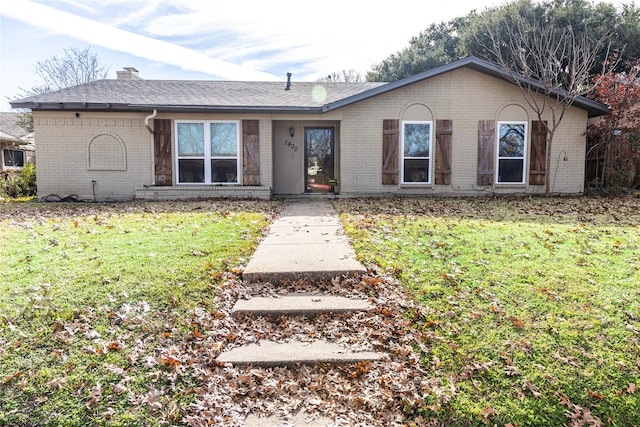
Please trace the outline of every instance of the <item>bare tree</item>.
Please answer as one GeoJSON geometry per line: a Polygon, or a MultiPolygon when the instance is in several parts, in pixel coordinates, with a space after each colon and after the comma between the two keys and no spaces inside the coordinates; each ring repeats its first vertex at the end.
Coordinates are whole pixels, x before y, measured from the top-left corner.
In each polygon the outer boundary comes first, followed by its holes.
{"type": "MultiPolygon", "coordinates": [[[[33,122],[33,118],[31,110],[25,109],[20,109],[18,115],[17,124],[28,132],[30,133],[34,131],[33,122]]],[[[17,99],[24,98],[37,95],[48,92],[49,88],[46,86],[35,86],[28,90],[23,88],[19,88],[19,92],[20,91],[16,97],[17,99]]],[[[7,99],[12,100],[8,96],[7,99]]]]}
{"type": "MultiPolygon", "coordinates": [[[[35,86],[28,90],[21,88],[16,98],[20,99],[68,87],[86,83],[101,79],[107,78],[108,72],[108,67],[101,63],[97,55],[88,48],[82,49],[70,48],[64,50],[64,56],[60,57],[54,55],[43,61],[37,61],[33,69],[45,82],[39,86],[35,86]]],[[[29,132],[33,132],[33,119],[31,111],[25,110],[19,114],[18,124],[29,132]]]]}
{"type": "Polygon", "coordinates": [[[593,79],[590,73],[598,64],[598,54],[603,48],[609,50],[611,36],[607,35],[597,39],[592,38],[586,28],[576,29],[569,24],[564,24],[552,16],[528,18],[515,14],[509,17],[510,26],[497,25],[490,19],[484,29],[487,39],[481,40],[478,36],[478,42],[482,44],[489,53],[490,59],[494,61],[508,72],[513,82],[519,87],[526,102],[544,125],[547,131],[546,154],[545,195],[550,196],[550,183],[551,151],[555,134],[568,109],[578,97],[589,94],[597,87],[602,77],[611,73],[615,64],[603,64],[599,78],[593,79]],[[542,119],[549,113],[550,121],[542,119]]]}
{"type": "Polygon", "coordinates": [[[340,72],[333,72],[325,77],[318,79],[318,82],[350,82],[357,83],[365,81],[362,75],[357,70],[352,69],[350,70],[343,70],[340,72]]]}
{"type": "Polygon", "coordinates": [[[60,57],[54,55],[43,61],[38,61],[35,65],[34,70],[44,81],[44,86],[49,88],[49,90],[56,90],[86,83],[101,79],[107,78],[108,71],[108,67],[101,63],[97,55],[88,48],[82,49],[70,48],[64,50],[64,56],[60,57]]]}

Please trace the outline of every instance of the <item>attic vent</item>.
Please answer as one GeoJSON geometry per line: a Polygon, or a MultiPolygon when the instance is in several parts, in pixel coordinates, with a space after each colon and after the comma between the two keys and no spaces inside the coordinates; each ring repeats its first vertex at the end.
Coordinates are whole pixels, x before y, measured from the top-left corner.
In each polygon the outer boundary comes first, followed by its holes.
{"type": "Polygon", "coordinates": [[[290,90],[291,86],[291,79],[292,73],[288,72],[286,73],[287,77],[287,82],[286,86],[284,90],[290,90]]]}
{"type": "Polygon", "coordinates": [[[138,75],[138,71],[136,68],[132,67],[123,67],[123,71],[117,71],[117,79],[120,80],[136,80],[143,79],[138,75]]]}

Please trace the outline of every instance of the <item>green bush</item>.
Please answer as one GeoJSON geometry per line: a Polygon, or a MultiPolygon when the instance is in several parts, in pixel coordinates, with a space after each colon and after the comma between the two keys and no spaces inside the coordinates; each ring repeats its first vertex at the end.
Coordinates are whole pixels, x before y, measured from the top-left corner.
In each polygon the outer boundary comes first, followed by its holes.
{"type": "Polygon", "coordinates": [[[36,174],[36,168],[34,164],[30,163],[26,163],[19,173],[3,173],[0,183],[0,196],[4,196],[10,198],[30,197],[37,195],[36,174]]]}

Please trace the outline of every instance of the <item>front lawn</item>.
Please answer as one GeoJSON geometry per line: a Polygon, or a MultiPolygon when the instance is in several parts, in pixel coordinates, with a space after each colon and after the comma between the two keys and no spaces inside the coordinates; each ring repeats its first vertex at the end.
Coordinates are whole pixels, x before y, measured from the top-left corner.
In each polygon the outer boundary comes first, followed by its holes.
{"type": "Polygon", "coordinates": [[[530,426],[593,425],[631,426],[640,424],[640,278],[640,199],[636,197],[586,198],[368,199],[336,200],[336,204],[361,262],[397,277],[423,308],[405,313],[422,338],[422,365],[449,387],[446,393],[425,389],[425,403],[404,410],[419,424],[466,425],[530,426]]]}
{"type": "Polygon", "coordinates": [[[199,337],[204,333],[189,315],[195,309],[215,312],[214,295],[225,275],[242,273],[240,269],[255,248],[262,232],[279,206],[279,202],[215,202],[95,204],[0,203],[0,395],[0,425],[147,425],[170,424],[181,420],[196,391],[185,378],[174,374],[176,361],[167,352],[187,336],[199,337]]]}
{"type": "MultiPolygon", "coordinates": [[[[339,199],[334,201],[361,260],[372,269],[366,276],[323,284],[324,291],[359,297],[366,292],[377,309],[366,315],[261,321],[229,317],[230,306],[242,295],[274,292],[270,285],[244,285],[238,277],[266,226],[282,205],[278,202],[235,201],[170,203],[80,204],[0,203],[0,425],[238,425],[248,413],[292,412],[302,407],[365,425],[395,425],[394,420],[405,419],[409,425],[428,426],[468,425],[527,426],[640,426],[640,225],[640,198],[615,198],[339,199]],[[350,367],[233,368],[216,364],[213,358],[225,347],[263,339],[318,338],[345,341],[347,330],[352,344],[389,352],[388,360],[350,367]]],[[[283,292],[315,291],[315,283],[291,282],[283,292]]]]}

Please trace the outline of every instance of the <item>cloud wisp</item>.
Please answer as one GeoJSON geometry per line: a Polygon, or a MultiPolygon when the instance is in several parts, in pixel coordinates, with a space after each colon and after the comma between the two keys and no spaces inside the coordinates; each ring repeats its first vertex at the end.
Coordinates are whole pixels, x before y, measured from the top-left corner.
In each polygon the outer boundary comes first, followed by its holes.
{"type": "Polygon", "coordinates": [[[179,67],[186,70],[202,72],[220,78],[235,80],[277,80],[272,74],[247,68],[227,61],[209,57],[198,52],[175,44],[138,34],[108,25],[98,21],[62,11],[34,2],[24,0],[13,2],[11,7],[3,6],[1,10],[2,15],[25,23],[37,28],[74,38],[88,43],[115,51],[127,53],[149,60],[179,67]]]}

